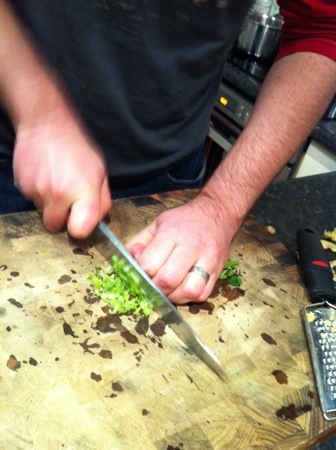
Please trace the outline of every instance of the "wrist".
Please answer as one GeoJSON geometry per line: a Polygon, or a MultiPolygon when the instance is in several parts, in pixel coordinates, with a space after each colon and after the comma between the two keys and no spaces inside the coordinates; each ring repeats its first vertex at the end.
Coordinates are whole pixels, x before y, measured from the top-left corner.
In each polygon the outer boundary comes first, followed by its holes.
{"type": "Polygon", "coordinates": [[[219,228],[221,229],[225,228],[225,233],[231,240],[239,229],[248,211],[243,205],[243,202],[233,200],[227,195],[229,191],[225,192],[224,186],[218,186],[217,183],[219,181],[212,178],[194,200],[203,210],[205,214],[211,217],[216,221],[219,228]]]}
{"type": "Polygon", "coordinates": [[[66,118],[71,114],[71,108],[60,85],[45,68],[40,70],[36,69],[26,77],[22,76],[21,80],[14,80],[11,86],[5,95],[4,104],[11,119],[16,132],[23,129],[36,129],[44,123],[57,123],[59,119],[63,118],[64,126],[67,122],[66,118]]]}

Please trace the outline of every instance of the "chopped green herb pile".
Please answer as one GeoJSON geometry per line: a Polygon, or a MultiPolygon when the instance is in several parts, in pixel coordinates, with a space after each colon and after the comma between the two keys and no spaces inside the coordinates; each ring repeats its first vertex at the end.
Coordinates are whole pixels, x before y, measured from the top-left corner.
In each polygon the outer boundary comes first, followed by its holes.
{"type": "Polygon", "coordinates": [[[141,281],[136,271],[128,264],[114,255],[111,260],[111,264],[103,268],[96,267],[94,275],[91,273],[86,276],[92,282],[95,295],[100,298],[108,304],[112,313],[120,314],[124,314],[131,311],[136,315],[148,316],[152,310],[153,306],[146,296],[140,285],[141,281]]]}
{"type": "Polygon", "coordinates": [[[239,265],[239,261],[233,261],[229,260],[225,265],[220,275],[219,274],[219,279],[224,280],[228,280],[229,284],[235,287],[240,287],[242,284],[242,279],[240,275],[238,274],[237,267],[239,265]]]}
{"type": "MultiPolygon", "coordinates": [[[[154,308],[152,304],[141,287],[141,281],[137,272],[133,267],[115,255],[111,259],[111,264],[106,265],[104,268],[96,267],[94,273],[87,274],[87,279],[91,280],[93,287],[94,294],[107,303],[113,314],[124,314],[132,311],[135,315],[148,316],[154,308]]],[[[219,277],[222,281],[227,279],[230,285],[237,287],[241,286],[242,280],[237,271],[238,261],[228,261],[225,265],[219,277]]]]}

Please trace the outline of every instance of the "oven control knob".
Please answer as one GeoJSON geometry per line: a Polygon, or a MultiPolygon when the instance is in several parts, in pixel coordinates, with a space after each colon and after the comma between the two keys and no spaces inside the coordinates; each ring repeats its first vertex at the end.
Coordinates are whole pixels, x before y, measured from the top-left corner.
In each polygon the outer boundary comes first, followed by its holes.
{"type": "Polygon", "coordinates": [[[240,105],[238,109],[237,114],[238,120],[239,118],[241,122],[245,123],[246,110],[244,105],[240,105]]]}
{"type": "Polygon", "coordinates": [[[250,112],[248,111],[246,111],[244,117],[243,116],[244,124],[246,125],[250,117],[250,112]]]}
{"type": "Polygon", "coordinates": [[[244,105],[240,105],[238,109],[237,116],[243,124],[246,124],[249,118],[250,114],[249,112],[244,105]]]}

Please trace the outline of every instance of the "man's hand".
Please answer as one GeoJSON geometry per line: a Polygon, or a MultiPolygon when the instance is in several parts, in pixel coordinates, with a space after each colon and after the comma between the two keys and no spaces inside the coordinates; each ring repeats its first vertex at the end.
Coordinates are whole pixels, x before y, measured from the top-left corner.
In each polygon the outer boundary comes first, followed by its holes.
{"type": "Polygon", "coordinates": [[[128,244],[128,248],[144,269],[171,300],[176,303],[205,300],[210,294],[218,276],[228,258],[231,241],[249,211],[258,198],[296,151],[313,128],[325,110],[335,91],[335,62],[321,55],[303,52],[285,57],[275,63],[264,82],[252,115],[246,127],[218,168],[208,181],[201,194],[192,202],[182,207],[163,213],[148,227],[128,244]],[[201,275],[188,272],[193,265],[199,266],[210,274],[210,279],[207,284],[201,275]],[[307,96],[307,92],[315,94],[307,96]]]}
{"type": "Polygon", "coordinates": [[[188,204],[162,213],[155,221],[136,236],[128,243],[127,248],[157,285],[169,298],[173,302],[179,304],[195,301],[200,302],[208,298],[212,291],[215,283],[228,257],[230,243],[232,238],[216,209],[211,207],[211,201],[206,198],[199,196],[188,204]],[[211,277],[208,282],[199,273],[189,272],[193,265],[203,268],[211,277]]]}
{"type": "Polygon", "coordinates": [[[92,142],[69,100],[62,84],[38,52],[22,24],[13,12],[9,1],[0,0],[0,100],[12,121],[16,134],[16,142],[14,152],[14,175],[16,185],[25,196],[33,201],[38,209],[43,210],[43,217],[47,229],[54,232],[59,231],[67,222],[69,233],[75,238],[86,238],[96,225],[107,213],[111,206],[111,202],[103,157],[92,142]]]}
{"type": "Polygon", "coordinates": [[[71,115],[68,110],[64,109],[59,113],[52,113],[52,120],[45,119],[39,124],[31,129],[18,127],[13,166],[16,185],[25,197],[33,201],[36,207],[43,211],[43,218],[46,228],[53,233],[61,230],[67,223],[68,231],[75,238],[86,238],[98,223],[108,212],[111,207],[111,200],[103,157],[90,140],[76,118],[71,115]]]}

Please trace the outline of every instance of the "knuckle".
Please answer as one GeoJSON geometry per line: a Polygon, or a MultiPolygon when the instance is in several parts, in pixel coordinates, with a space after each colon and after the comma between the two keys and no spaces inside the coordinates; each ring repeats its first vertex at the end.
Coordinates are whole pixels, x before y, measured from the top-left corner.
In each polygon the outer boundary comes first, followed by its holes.
{"type": "Polygon", "coordinates": [[[158,281],[159,287],[160,285],[162,289],[166,291],[170,291],[174,289],[175,288],[177,283],[176,278],[172,273],[168,272],[161,272],[163,273],[159,274],[158,281]]]}
{"type": "Polygon", "coordinates": [[[189,301],[195,301],[200,298],[200,292],[199,288],[195,285],[196,286],[190,285],[187,286],[183,288],[181,293],[183,297],[189,301]]]}
{"type": "Polygon", "coordinates": [[[67,196],[67,192],[65,188],[60,184],[55,184],[51,186],[50,187],[50,197],[56,202],[61,202],[67,196]]]}
{"type": "Polygon", "coordinates": [[[153,265],[142,263],[139,259],[139,262],[143,269],[148,275],[149,277],[153,278],[155,275],[157,271],[155,267],[153,265]]]}

